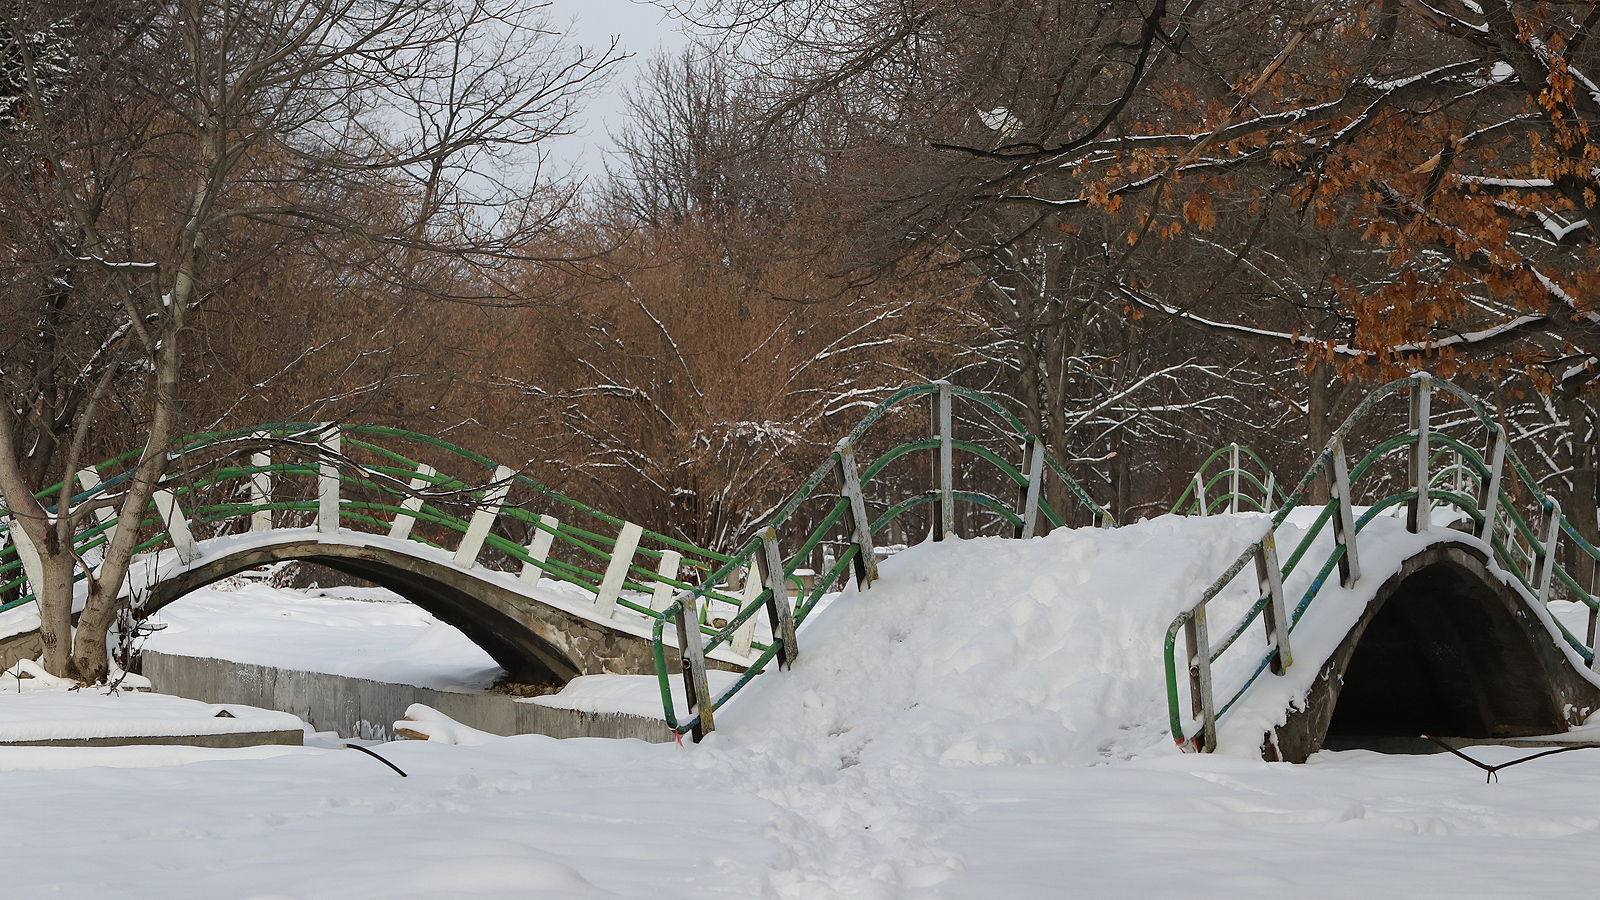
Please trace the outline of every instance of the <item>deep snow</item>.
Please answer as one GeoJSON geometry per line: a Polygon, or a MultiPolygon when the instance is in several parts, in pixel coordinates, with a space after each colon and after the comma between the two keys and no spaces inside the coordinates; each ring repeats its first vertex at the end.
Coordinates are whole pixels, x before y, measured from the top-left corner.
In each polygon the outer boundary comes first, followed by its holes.
{"type": "MultiPolygon", "coordinates": [[[[386,744],[376,749],[409,773],[406,779],[349,750],[193,751],[172,747],[0,752],[0,786],[13,818],[0,847],[0,896],[172,898],[729,897],[839,898],[1270,897],[1513,897],[1569,895],[1592,888],[1600,834],[1600,751],[1577,751],[1506,770],[1494,785],[1468,764],[1446,756],[1390,758],[1360,751],[1318,754],[1309,765],[1270,764],[1244,757],[1180,755],[1167,736],[1159,649],[1167,624],[1263,527],[1259,517],[1165,518],[1123,529],[1061,531],[1027,542],[981,539],[915,547],[883,563],[883,579],[866,592],[843,594],[807,632],[793,672],[764,675],[718,715],[719,731],[698,747],[532,736],[386,744]]],[[[1524,751],[1480,747],[1484,759],[1507,759],[1524,751]]]]}

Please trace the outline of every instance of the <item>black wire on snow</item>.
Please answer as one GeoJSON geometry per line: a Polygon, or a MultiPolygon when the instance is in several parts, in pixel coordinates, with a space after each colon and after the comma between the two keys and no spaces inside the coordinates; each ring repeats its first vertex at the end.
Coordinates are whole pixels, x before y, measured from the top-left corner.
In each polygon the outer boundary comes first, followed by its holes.
{"type": "Polygon", "coordinates": [[[1497,765],[1487,764],[1471,757],[1450,746],[1438,738],[1425,734],[1421,737],[1439,746],[1448,752],[1474,765],[1486,772],[1486,783],[1498,782],[1498,770],[1536,759],[1561,753],[1577,750],[1600,748],[1600,743],[1584,743],[1547,750],[1497,765]]]}
{"type": "Polygon", "coordinates": [[[402,777],[408,777],[408,775],[392,762],[364,747],[357,745],[346,743],[342,747],[359,751],[381,762],[402,777]]]}

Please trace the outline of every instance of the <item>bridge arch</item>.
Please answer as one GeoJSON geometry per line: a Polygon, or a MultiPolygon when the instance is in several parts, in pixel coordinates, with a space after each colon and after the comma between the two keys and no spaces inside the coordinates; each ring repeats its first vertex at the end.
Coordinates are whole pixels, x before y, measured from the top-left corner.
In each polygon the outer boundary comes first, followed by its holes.
{"type": "Polygon", "coordinates": [[[238,572],[275,562],[297,560],[319,564],[372,582],[393,591],[464,633],[484,650],[516,681],[530,683],[563,683],[584,674],[653,672],[654,666],[649,640],[627,635],[527,597],[447,563],[385,547],[353,542],[347,544],[306,536],[208,553],[179,571],[157,577],[144,591],[143,609],[152,613],[192,592],[238,572]]]}
{"type": "Polygon", "coordinates": [[[1301,709],[1293,709],[1264,749],[1264,756],[1299,762],[1319,749],[1372,749],[1405,752],[1429,747],[1420,734],[1464,738],[1511,738],[1562,732],[1600,704],[1600,689],[1579,674],[1548,627],[1521,593],[1490,571],[1480,550],[1462,542],[1437,543],[1408,559],[1384,583],[1332,655],[1325,661],[1301,709]]]}

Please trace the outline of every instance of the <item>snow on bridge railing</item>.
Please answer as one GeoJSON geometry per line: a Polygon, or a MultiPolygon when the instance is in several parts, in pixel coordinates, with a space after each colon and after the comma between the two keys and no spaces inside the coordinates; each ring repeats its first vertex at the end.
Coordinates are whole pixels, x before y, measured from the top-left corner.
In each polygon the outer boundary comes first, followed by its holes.
{"type": "Polygon", "coordinates": [[[1377,515],[1404,506],[1411,533],[1431,529],[1436,508],[1452,508],[1493,551],[1496,562],[1541,603],[1548,603],[1555,588],[1588,607],[1588,635],[1582,641],[1557,620],[1565,641],[1592,669],[1596,662],[1596,626],[1600,603],[1557,558],[1563,536],[1593,564],[1600,560],[1600,551],[1583,538],[1509,447],[1507,435],[1476,399],[1451,383],[1421,374],[1387,383],[1370,393],[1340,426],[1296,488],[1274,514],[1263,538],[1246,550],[1205,591],[1199,601],[1174,619],[1167,632],[1164,651],[1169,713],[1173,738],[1180,746],[1209,752],[1215,748],[1217,723],[1268,669],[1280,675],[1293,665],[1289,636],[1337,566],[1342,587],[1352,587],[1361,577],[1357,536],[1377,515]],[[1352,469],[1347,466],[1346,445],[1358,425],[1378,422],[1380,402],[1403,394],[1408,396],[1409,428],[1378,442],[1352,469]],[[1206,609],[1252,562],[1257,577],[1256,600],[1214,645],[1210,639],[1206,609]],[[1280,566],[1273,534],[1305,500],[1318,476],[1326,476],[1330,496],[1286,562],[1280,566]],[[1228,698],[1218,707],[1212,670],[1259,618],[1266,633],[1266,651],[1260,658],[1241,660],[1244,677],[1224,691],[1228,698]],[[1294,607],[1288,610],[1283,585],[1330,522],[1334,545],[1294,607]],[[1388,490],[1381,470],[1399,459],[1404,459],[1404,490],[1379,496],[1357,517],[1354,491],[1370,473],[1374,492],[1388,490]],[[1176,647],[1179,631],[1184,634],[1190,713],[1182,714],[1176,647]],[[1452,421],[1436,422],[1431,405],[1436,392],[1460,402],[1463,412],[1452,421]],[[1481,453],[1470,441],[1482,441],[1486,449],[1481,453]]]}
{"type": "Polygon", "coordinates": [[[1245,512],[1272,512],[1283,503],[1283,493],[1267,463],[1254,450],[1236,443],[1215,450],[1197,469],[1181,496],[1173,505],[1170,513],[1182,515],[1204,515],[1245,512]]]}
{"type": "Polygon", "coordinates": [[[1032,537],[1040,514],[1054,527],[1067,521],[1044,497],[1051,472],[1070,496],[1099,526],[1115,526],[1108,512],[1089,497],[1050,450],[992,395],[939,382],[901,389],[874,408],[780,507],[754,537],[705,582],[712,585],[742,568],[751,572],[744,609],[701,644],[706,630],[692,627],[704,618],[697,610],[706,593],[704,586],[680,593],[654,627],[654,648],[666,721],[678,734],[691,733],[696,740],[714,728],[714,713],[775,660],[786,670],[798,655],[794,634],[826,593],[853,574],[856,584],[865,588],[877,577],[874,537],[920,506],[931,506],[929,534],[935,541],[957,532],[957,504],[985,512],[1011,528],[1012,537],[1032,537]],[[713,697],[706,679],[704,654],[749,632],[763,608],[774,639],[727,689],[713,697]],[[863,467],[856,456],[869,432],[887,417],[925,395],[930,401],[930,438],[904,442],[885,450],[863,467]],[[889,494],[903,490],[904,479],[892,481],[885,475],[892,465],[924,453],[928,456],[930,489],[898,499],[886,498],[883,513],[871,519],[866,493],[879,485],[889,494]],[[799,591],[791,608],[785,588],[814,551],[835,534],[844,548],[809,589],[799,591]],[[969,467],[980,462],[1016,495],[1014,502],[980,490],[957,490],[958,452],[969,467]],[[675,624],[688,708],[680,719],[673,701],[664,632],[669,622],[675,624]],[[1021,466],[1014,466],[990,445],[955,437],[955,423],[963,421],[986,437],[1022,451],[1021,466]],[[782,537],[802,521],[818,522],[790,554],[781,550],[782,537]],[[831,479],[836,489],[823,488],[831,479]]]}

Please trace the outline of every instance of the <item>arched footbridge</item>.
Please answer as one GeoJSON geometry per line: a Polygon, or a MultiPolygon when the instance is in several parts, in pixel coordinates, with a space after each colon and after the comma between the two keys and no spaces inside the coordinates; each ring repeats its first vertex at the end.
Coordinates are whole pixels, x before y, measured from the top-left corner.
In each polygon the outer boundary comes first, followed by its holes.
{"type": "MultiPolygon", "coordinates": [[[[743,546],[724,554],[641,527],[544,488],[527,475],[441,440],[385,427],[298,423],[192,436],[176,450],[172,472],[139,526],[140,555],[125,587],[136,613],[147,614],[229,574],[277,560],[307,560],[383,584],[462,630],[518,680],[549,683],[599,673],[656,675],[668,725],[697,737],[713,728],[716,711],[766,668],[787,668],[801,652],[795,633],[826,593],[850,581],[870,587],[882,545],[893,536],[969,532],[1031,537],[1038,525],[1115,524],[998,397],[937,382],[902,389],[874,408],[743,546]],[[706,669],[743,673],[711,692],[706,669]],[[674,703],[670,682],[685,683],[688,707],[674,703]]],[[[1192,514],[1261,510],[1262,535],[1171,623],[1166,639],[1167,696],[1173,737],[1186,750],[1259,753],[1270,759],[1302,760],[1321,747],[1401,747],[1422,733],[1464,738],[1507,738],[1565,731],[1600,707],[1600,680],[1593,674],[1597,603],[1590,590],[1597,553],[1518,460],[1499,424],[1475,401],[1453,385],[1419,375],[1380,387],[1345,421],[1294,490],[1284,491],[1256,456],[1233,446],[1212,457],[1176,511],[1192,514]]],[[[8,542],[0,556],[0,617],[26,613],[29,548],[8,542]]],[[[135,452],[78,473],[73,506],[118,492],[135,452]]],[[[100,509],[100,519],[77,535],[76,548],[89,567],[119,519],[100,509]]]]}
{"type": "Polygon", "coordinates": [[[1546,736],[1568,731],[1600,708],[1600,678],[1594,673],[1597,605],[1593,592],[1597,552],[1518,459],[1503,428],[1477,401],[1454,385],[1421,375],[1389,383],[1370,394],[1338,429],[1295,489],[1282,498],[1253,470],[1236,473],[1197,474],[1182,509],[1199,514],[1241,504],[1270,512],[1260,538],[1170,624],[1165,647],[1172,737],[1185,749],[1262,754],[1265,758],[1301,761],[1320,748],[1423,749],[1424,736],[1486,740],[1546,736]]]}
{"type": "MultiPolygon", "coordinates": [[[[902,389],[874,408],[748,542],[733,553],[720,553],[625,521],[543,487],[526,475],[445,441],[393,428],[317,423],[277,424],[187,437],[173,454],[172,470],[140,523],[138,552],[124,588],[135,614],[145,617],[199,588],[246,569],[277,561],[300,560],[327,566],[385,586],[465,632],[518,681],[557,684],[585,674],[652,674],[661,679],[665,718],[681,732],[710,730],[714,711],[773,661],[785,669],[798,653],[795,631],[825,593],[850,579],[869,585],[876,576],[876,539],[892,532],[953,533],[960,518],[976,528],[1030,537],[1037,522],[1106,521],[1106,515],[1002,403],[990,395],[937,382],[902,389]],[[1058,479],[1081,512],[1056,511],[1045,496],[1046,479],[1058,479]],[[731,688],[711,697],[706,668],[745,673],[731,688]],[[682,674],[689,686],[690,709],[674,710],[667,677],[682,674]],[[930,437],[903,441],[908,417],[930,437]]],[[[20,529],[1,529],[0,617],[30,612],[30,549],[20,529]]],[[[118,494],[138,453],[133,452],[77,473],[72,508],[118,494]]],[[[105,507],[75,539],[77,553],[91,568],[115,528],[128,527],[105,507]]]]}

